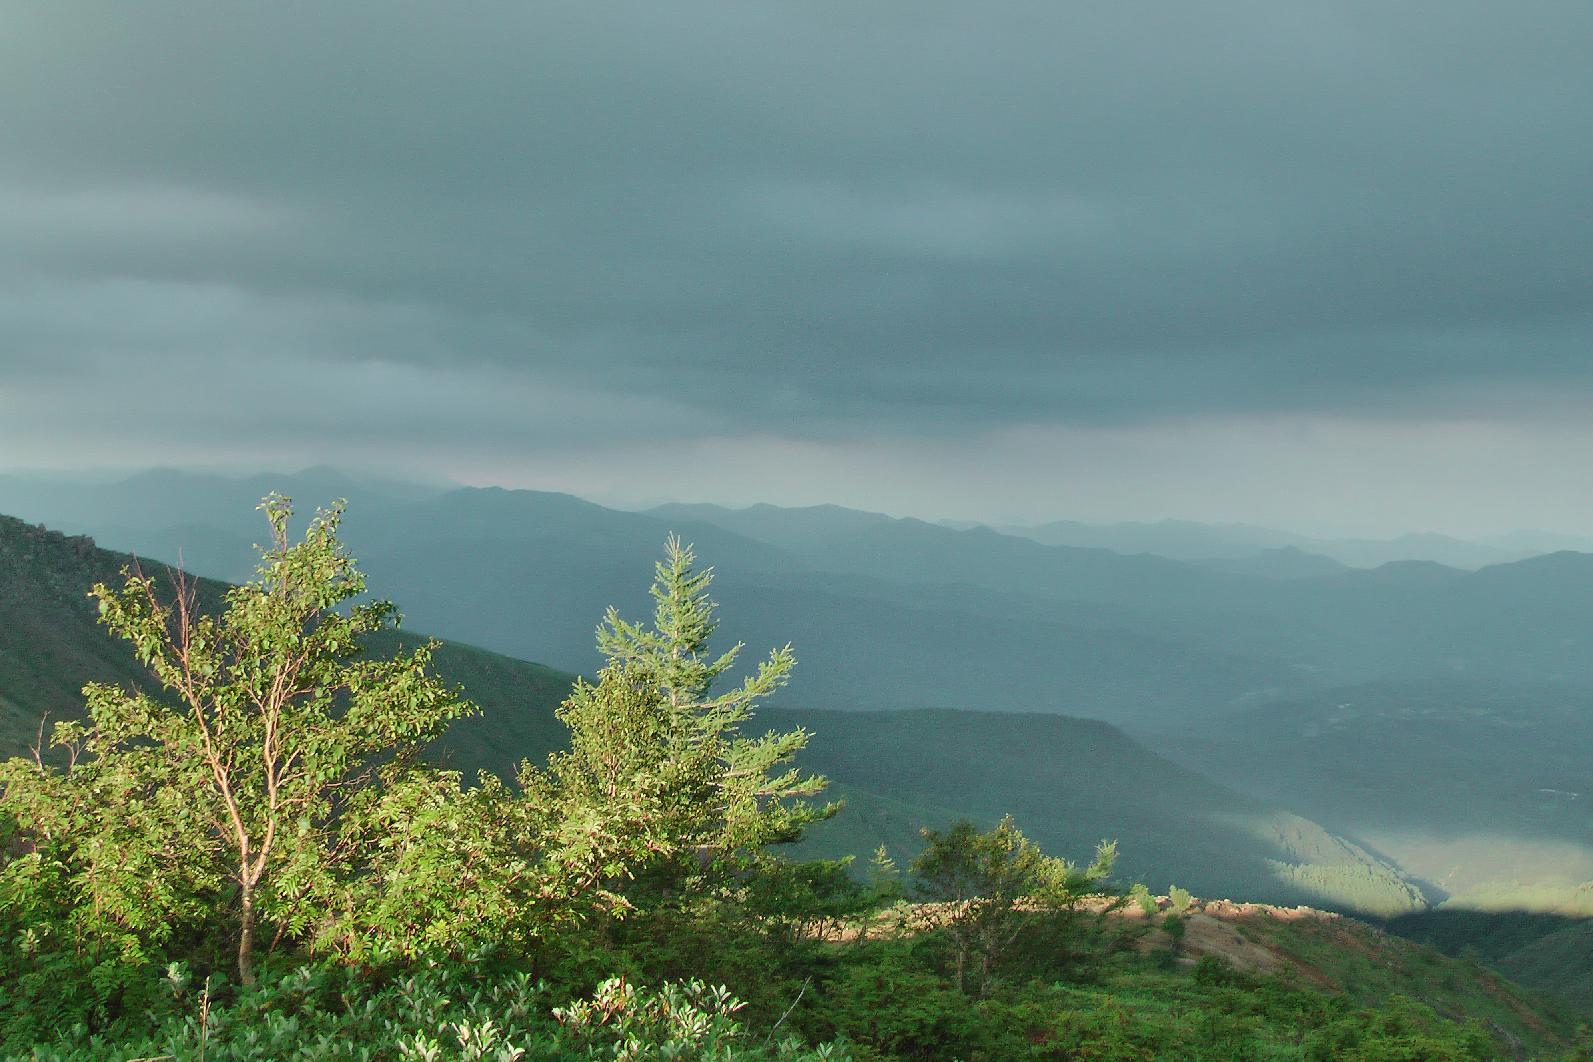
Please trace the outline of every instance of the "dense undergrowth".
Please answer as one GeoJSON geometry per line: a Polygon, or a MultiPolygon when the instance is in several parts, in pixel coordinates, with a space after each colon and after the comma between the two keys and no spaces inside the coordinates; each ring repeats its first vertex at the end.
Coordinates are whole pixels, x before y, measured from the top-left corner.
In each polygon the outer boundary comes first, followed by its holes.
{"type": "Polygon", "coordinates": [[[88,1024],[11,1040],[6,1057],[69,1062],[162,1058],[224,1060],[343,1060],[690,1059],[694,1060],[1071,1059],[1489,1059],[1505,1057],[1588,1057],[1548,1038],[1528,1043],[1503,1039],[1481,1021],[1454,1020],[1407,996],[1390,996],[1376,1006],[1277,977],[1248,977],[1210,956],[1189,967],[1165,952],[1123,951],[1049,967],[1031,954],[980,995],[959,991],[945,973],[943,943],[930,934],[918,940],[815,947],[781,955],[758,976],[740,971],[756,1002],[743,1003],[730,992],[695,980],[650,990],[629,979],[610,979],[574,997],[500,958],[376,971],[309,965],[270,975],[248,991],[213,980],[208,989],[178,968],[158,978],[145,1008],[92,1031],[88,1024]]]}

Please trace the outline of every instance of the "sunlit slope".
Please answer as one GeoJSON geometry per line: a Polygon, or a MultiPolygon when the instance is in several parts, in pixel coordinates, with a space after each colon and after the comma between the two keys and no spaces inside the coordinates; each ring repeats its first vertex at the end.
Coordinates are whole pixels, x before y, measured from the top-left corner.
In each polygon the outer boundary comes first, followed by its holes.
{"type": "Polygon", "coordinates": [[[1303,814],[1366,841],[1464,906],[1593,914],[1593,764],[1586,752],[1593,744],[1593,690],[1547,683],[1531,686],[1453,679],[1446,682],[1384,683],[1339,689],[1242,712],[1216,725],[1148,737],[1181,762],[1262,799],[1284,799],[1303,814]]]}
{"type": "MultiPolygon", "coordinates": [[[[1282,982],[1324,993],[1336,1001],[1377,1006],[1413,1001],[1454,1022],[1476,1022],[1492,1042],[1480,1052],[1482,1058],[1559,1058],[1585,1020],[1586,1011],[1522,987],[1472,960],[1449,956],[1384,932],[1360,921],[1305,909],[1283,910],[1256,905],[1195,902],[1189,917],[1182,962],[1194,962],[1211,955],[1244,973],[1272,975],[1282,982]]],[[[1139,1021],[1167,1005],[1153,984],[1108,983],[1139,1021]]],[[[1448,1053],[1365,1054],[1322,1046],[1319,1054],[1305,1053],[1304,1057],[1391,1058],[1450,1058],[1448,1053]]],[[[1190,1057],[1295,1057],[1279,1044],[1275,1054],[1234,1052],[1190,1057]]],[[[1201,1012],[1199,1003],[1183,1016],[1201,1012]]]]}
{"type": "Polygon", "coordinates": [[[813,848],[824,849],[831,828],[850,840],[903,844],[899,802],[927,809],[950,809],[991,821],[1008,812],[1046,849],[1076,858],[1088,856],[1100,839],[1118,840],[1122,874],[1163,889],[1173,882],[1205,895],[1258,898],[1391,914],[1423,906],[1421,894],[1395,867],[1309,821],[1216,784],[1155,754],[1107,723],[1053,715],[932,710],[883,713],[786,712],[767,712],[771,725],[804,725],[814,732],[808,761],[850,786],[888,796],[899,805],[882,807],[864,797],[861,820],[879,825],[874,836],[860,836],[860,823],[838,823],[815,830],[813,848]]]}

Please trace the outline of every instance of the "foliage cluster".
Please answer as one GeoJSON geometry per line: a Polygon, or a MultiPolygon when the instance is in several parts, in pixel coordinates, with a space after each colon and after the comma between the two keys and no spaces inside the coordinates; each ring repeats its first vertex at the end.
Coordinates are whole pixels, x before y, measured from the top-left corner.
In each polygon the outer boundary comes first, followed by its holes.
{"type": "Polygon", "coordinates": [[[825,782],[790,765],[807,734],[743,735],[757,701],[785,682],[794,657],[780,649],[738,687],[713,695],[708,687],[735,664],[739,648],[710,656],[714,605],[689,549],[671,539],[658,572],[654,625],[631,624],[611,612],[598,636],[610,662],[592,682],[580,681],[559,713],[570,732],[569,747],[540,766],[524,761],[512,780],[482,772],[473,782],[427,761],[424,751],[474,706],[434,675],[432,642],[374,658],[366,648],[399,624],[393,605],[367,597],[365,580],[338,537],[341,506],[317,513],[301,541],[290,541],[288,500],[272,495],[262,504],[272,533],[253,581],[226,591],[218,613],[204,610],[196,584],[175,572],[165,584],[132,566],[119,586],[94,585],[102,623],[131,646],[152,682],[86,687],[87,720],[57,723],[48,749],[0,764],[0,927],[16,946],[2,987],[4,1032],[15,1039],[78,1023],[105,1029],[149,1013],[159,993],[153,973],[178,960],[207,975],[231,967],[241,987],[253,986],[262,948],[269,958],[367,966],[457,958],[490,945],[544,965],[583,948],[602,956],[625,919],[688,922],[715,905],[745,912],[790,884],[766,851],[837,809],[806,802],[825,782]]]}
{"type": "Polygon", "coordinates": [[[513,1062],[536,1059],[737,1059],[800,1062],[845,1062],[849,1056],[837,1046],[804,1047],[794,1038],[754,1037],[735,1017],[744,1005],[724,990],[698,983],[671,983],[651,992],[614,978],[599,985],[591,995],[557,1006],[547,987],[523,972],[498,971],[486,977],[475,966],[432,964],[382,982],[360,976],[346,966],[304,966],[280,978],[260,983],[223,1005],[211,1006],[207,986],[192,986],[175,964],[168,977],[173,1005],[188,1005],[188,1012],[174,1011],[146,1034],[109,1037],[79,1025],[32,1052],[37,1062],[94,1062],[156,1058],[213,1060],[219,1062],[356,1062],[390,1058],[407,1062],[513,1062]]]}
{"type": "Polygon", "coordinates": [[[1061,913],[1071,914],[1083,898],[1102,889],[1116,859],[1116,844],[1102,842],[1091,865],[1082,869],[1067,861],[1045,855],[1019,831],[1009,815],[990,831],[982,833],[966,819],[943,831],[924,830],[926,846],[912,865],[923,895],[933,903],[927,909],[931,921],[946,934],[954,954],[955,983],[960,991],[970,988],[970,980],[985,992],[1000,960],[1025,932],[1061,913]]]}

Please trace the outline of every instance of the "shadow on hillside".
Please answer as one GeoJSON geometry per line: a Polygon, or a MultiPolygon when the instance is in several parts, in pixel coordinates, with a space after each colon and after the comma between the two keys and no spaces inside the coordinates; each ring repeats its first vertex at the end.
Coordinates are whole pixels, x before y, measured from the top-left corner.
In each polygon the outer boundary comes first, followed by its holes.
{"type": "Polygon", "coordinates": [[[1404,916],[1384,923],[1389,931],[1427,945],[1452,956],[1476,958],[1523,986],[1563,1000],[1575,1008],[1583,1019],[1593,1018],[1593,919],[1525,911],[1484,911],[1447,909],[1404,916]]]}
{"type": "Polygon", "coordinates": [[[1387,920],[1382,925],[1391,933],[1417,941],[1449,955],[1473,954],[1484,960],[1497,961],[1519,952],[1552,936],[1570,931],[1593,933],[1593,920],[1564,915],[1527,911],[1487,911],[1456,909],[1440,909],[1410,914],[1387,920]]]}

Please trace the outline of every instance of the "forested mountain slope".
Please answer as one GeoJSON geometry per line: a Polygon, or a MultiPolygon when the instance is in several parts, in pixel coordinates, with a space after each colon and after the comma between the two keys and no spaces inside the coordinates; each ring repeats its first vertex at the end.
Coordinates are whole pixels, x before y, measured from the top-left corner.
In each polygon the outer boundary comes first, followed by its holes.
{"type": "MultiPolygon", "coordinates": [[[[1425,906],[1421,893],[1396,867],[1272,802],[1254,800],[1173,764],[1106,723],[1062,716],[934,710],[863,714],[784,711],[766,713],[777,728],[800,724],[814,731],[808,761],[847,785],[927,808],[950,808],[992,822],[1010,811],[1047,850],[1083,855],[1104,837],[1119,840],[1123,874],[1165,890],[1171,881],[1207,896],[1268,897],[1271,902],[1311,904],[1392,915],[1425,906]]],[[[898,809],[876,807],[865,795],[855,817],[815,829],[814,844],[823,846],[827,830],[859,836],[870,823],[879,823],[877,837],[898,850],[909,841],[898,809]]]]}
{"type": "MultiPolygon", "coordinates": [[[[1394,913],[1422,906],[1422,896],[1393,866],[1305,820],[1217,785],[1152,753],[1108,724],[1042,713],[991,713],[942,710],[891,713],[823,711],[789,707],[766,709],[758,724],[782,729],[803,726],[816,734],[803,761],[810,768],[831,775],[854,809],[814,833],[808,851],[865,855],[882,842],[905,858],[916,849],[918,828],[966,815],[990,822],[1011,811],[1047,849],[1083,856],[1103,837],[1120,840],[1125,873],[1164,887],[1171,880],[1202,893],[1394,913]]],[[[0,630],[0,696],[6,697],[4,752],[20,753],[34,740],[41,715],[63,718],[80,710],[79,688],[90,679],[137,683],[142,675],[128,653],[99,629],[85,591],[94,580],[111,580],[130,558],[9,519],[0,525],[0,571],[4,572],[5,625],[0,630]]],[[[438,670],[483,706],[482,716],[455,724],[440,750],[450,764],[468,772],[484,767],[507,776],[523,758],[539,761],[562,743],[565,731],[553,714],[574,676],[456,643],[445,643],[437,657],[438,670]]],[[[570,618],[571,627],[588,633],[597,616],[570,618]]],[[[733,630],[739,613],[727,602],[724,615],[733,630]]],[[[646,567],[628,573],[632,583],[646,581],[646,567]]],[[[424,636],[402,633],[382,637],[411,642],[424,636]]],[[[796,682],[800,691],[812,669],[804,665],[796,682]]],[[[207,582],[203,591],[213,598],[223,587],[207,582]]]]}
{"type": "Polygon", "coordinates": [[[0,741],[7,755],[18,753],[35,742],[43,714],[58,718],[81,711],[81,687],[89,680],[133,682],[144,676],[124,644],[113,639],[97,623],[86,591],[96,581],[113,579],[130,558],[102,551],[87,537],[70,537],[0,515],[0,741]]]}

